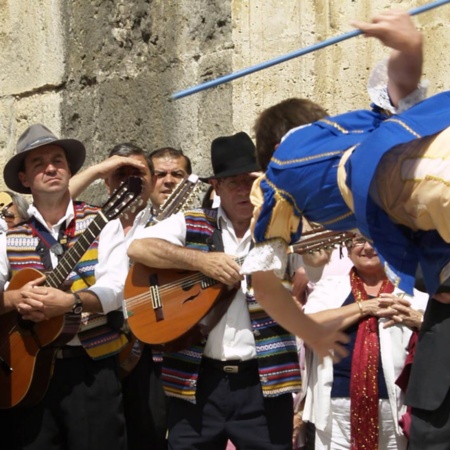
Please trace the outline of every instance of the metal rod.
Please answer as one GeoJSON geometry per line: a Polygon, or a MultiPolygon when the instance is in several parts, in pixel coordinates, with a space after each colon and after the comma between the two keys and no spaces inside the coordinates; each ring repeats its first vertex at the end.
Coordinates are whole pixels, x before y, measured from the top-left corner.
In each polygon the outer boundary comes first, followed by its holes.
{"type": "MultiPolygon", "coordinates": [[[[323,41],[267,61],[230,74],[226,75],[220,77],[190,88],[173,93],[171,97],[174,101],[193,94],[219,85],[267,68],[289,60],[315,51],[357,36],[363,33],[358,29],[343,34],[339,36],[327,39],[323,41]]],[[[410,10],[409,14],[413,16],[441,6],[450,2],[450,0],[438,0],[410,10]]]]}

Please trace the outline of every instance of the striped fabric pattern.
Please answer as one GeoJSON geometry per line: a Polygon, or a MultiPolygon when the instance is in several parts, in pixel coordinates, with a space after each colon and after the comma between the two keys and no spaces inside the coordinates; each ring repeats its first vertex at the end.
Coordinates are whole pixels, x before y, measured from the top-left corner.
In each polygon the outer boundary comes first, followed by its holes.
{"type": "MultiPolygon", "coordinates": [[[[295,337],[287,332],[269,317],[255,300],[252,291],[246,293],[246,297],[255,338],[260,380],[264,396],[273,397],[281,394],[298,392],[301,386],[300,371],[295,337]]],[[[165,353],[163,363],[162,378],[166,395],[177,397],[194,403],[200,365],[205,342],[176,353],[165,353]]],[[[207,242],[216,228],[217,210],[193,210],[185,213],[187,230],[186,241],[186,247],[208,251],[207,242]]]]}
{"type": "MultiPolygon", "coordinates": [[[[27,223],[23,223],[16,228],[7,231],[7,254],[11,269],[12,276],[22,269],[34,269],[44,272],[45,268],[40,256],[36,251],[40,239],[34,235],[32,227],[27,223]]],[[[89,355],[94,359],[100,359],[118,353],[127,342],[126,336],[106,325],[100,326],[78,334],[79,338],[89,355]]],[[[66,279],[72,283],[70,291],[75,292],[88,288],[95,283],[95,267],[98,261],[98,237],[91,245],[75,268],[66,279]]],[[[98,213],[99,208],[80,202],[74,202],[75,216],[75,236],[71,237],[67,245],[69,249],[73,246],[79,237],[89,225],[98,213]]]]}

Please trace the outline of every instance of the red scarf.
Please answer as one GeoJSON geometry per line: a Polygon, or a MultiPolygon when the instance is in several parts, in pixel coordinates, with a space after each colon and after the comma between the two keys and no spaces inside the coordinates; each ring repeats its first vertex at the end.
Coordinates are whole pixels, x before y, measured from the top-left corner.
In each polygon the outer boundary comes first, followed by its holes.
{"type": "MultiPolygon", "coordinates": [[[[362,319],[359,323],[352,360],[350,390],[351,416],[351,450],[373,450],[378,448],[378,436],[379,432],[378,417],[378,371],[380,350],[378,332],[378,319],[372,316],[362,319]]],[[[352,292],[356,302],[367,300],[369,297],[365,290],[363,281],[353,267],[350,273],[352,292]]],[[[389,293],[393,292],[394,286],[386,278],[383,282],[377,295],[384,292],[389,293]]]]}

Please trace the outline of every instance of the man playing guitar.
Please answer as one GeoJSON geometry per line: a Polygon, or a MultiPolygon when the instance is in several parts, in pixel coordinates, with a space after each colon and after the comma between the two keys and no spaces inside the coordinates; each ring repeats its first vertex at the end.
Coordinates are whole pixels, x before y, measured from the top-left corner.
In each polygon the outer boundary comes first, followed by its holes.
{"type": "MultiPolygon", "coordinates": [[[[265,314],[253,297],[250,282],[239,275],[239,266],[233,257],[241,257],[248,253],[251,243],[250,224],[253,208],[248,197],[258,166],[255,159],[254,144],[246,133],[241,132],[233,136],[219,137],[212,142],[211,155],[214,174],[207,178],[220,198],[220,207],[216,209],[199,209],[176,214],[137,235],[129,248],[129,255],[133,261],[155,268],[198,271],[237,290],[226,312],[211,327],[207,339],[183,350],[164,354],[162,379],[166,393],[171,397],[168,415],[170,448],[225,448],[229,438],[237,447],[250,448],[285,449],[291,447],[292,427],[292,392],[298,390],[300,380],[295,338],[282,329],[265,314]],[[271,341],[270,350],[266,344],[271,341]]],[[[196,299],[187,292],[185,306],[196,299]]],[[[164,301],[160,312],[164,316],[164,301]]]]}

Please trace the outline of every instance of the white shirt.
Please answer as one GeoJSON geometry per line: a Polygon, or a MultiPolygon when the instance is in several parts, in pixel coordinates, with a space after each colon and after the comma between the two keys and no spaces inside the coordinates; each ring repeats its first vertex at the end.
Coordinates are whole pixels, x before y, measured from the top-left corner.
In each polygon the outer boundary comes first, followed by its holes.
{"type": "Polygon", "coordinates": [[[144,229],[150,218],[152,214],[152,207],[149,203],[144,209],[137,214],[134,220],[133,225],[124,237],[127,250],[131,243],[135,238],[135,234],[137,234],[144,229]]]}
{"type": "MultiPolygon", "coordinates": [[[[241,286],[227,311],[219,322],[209,334],[204,352],[207,357],[219,360],[230,360],[234,359],[245,360],[256,358],[256,351],[255,342],[245,295],[247,287],[244,279],[241,286]]],[[[157,224],[139,231],[135,234],[135,239],[146,238],[156,238],[165,240],[179,246],[185,246],[186,230],[186,223],[183,213],[177,213],[157,224]]],[[[249,252],[251,240],[250,228],[241,240],[237,238],[232,224],[223,209],[219,206],[218,213],[218,225],[221,230],[225,253],[238,257],[244,256],[249,252]]]]}
{"type": "MultiPolygon", "coordinates": [[[[124,243],[122,227],[118,219],[108,222],[100,234],[98,249],[98,263],[95,267],[95,284],[89,287],[89,291],[93,292],[99,299],[104,314],[121,308],[123,299],[123,289],[125,278],[128,268],[126,250],[124,243]]],[[[58,239],[59,230],[64,221],[67,227],[74,216],[74,209],[72,199],[68,205],[65,215],[60,220],[60,221],[49,229],[42,216],[35,206],[31,205],[28,210],[30,216],[34,216],[52,235],[56,239],[58,239]]],[[[0,290],[3,291],[10,277],[10,268],[9,261],[7,257],[6,240],[6,233],[0,234],[0,290]]],[[[56,255],[50,252],[52,266],[55,268],[58,262],[56,255]]],[[[80,341],[76,338],[69,342],[70,345],[80,341]]]]}

